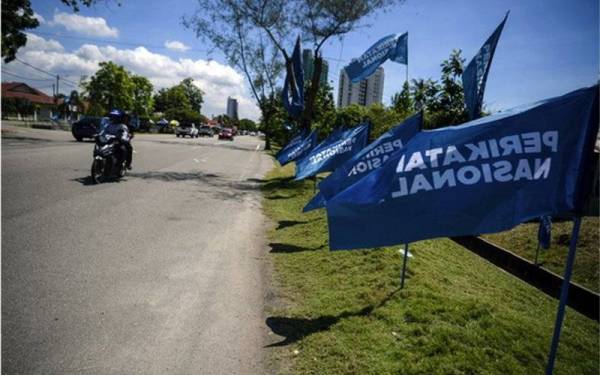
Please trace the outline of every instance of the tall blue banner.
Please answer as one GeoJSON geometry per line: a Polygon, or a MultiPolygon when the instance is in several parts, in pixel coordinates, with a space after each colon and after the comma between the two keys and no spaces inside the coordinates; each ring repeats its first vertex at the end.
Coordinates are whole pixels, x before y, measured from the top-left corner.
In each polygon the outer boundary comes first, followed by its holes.
{"type": "MultiPolygon", "coordinates": [[[[302,142],[306,137],[306,129],[303,129],[302,131],[291,139],[286,146],[285,146],[277,153],[275,157],[278,161],[283,166],[285,163],[281,163],[281,160],[285,160],[288,159],[283,156],[287,154],[288,154],[290,150],[291,150],[296,146],[302,142]]],[[[286,163],[289,162],[291,160],[287,160],[286,163]]]]}
{"type": "Polygon", "coordinates": [[[291,59],[291,71],[287,72],[282,91],[282,103],[284,107],[292,117],[299,117],[304,107],[304,78],[303,69],[302,54],[300,38],[298,37],[291,59]]]}
{"type": "Polygon", "coordinates": [[[319,184],[320,191],[305,207],[303,211],[305,212],[325,206],[326,201],[349,186],[353,184],[371,171],[380,167],[390,156],[394,152],[399,150],[415,135],[421,130],[423,117],[421,112],[410,117],[381,136],[339,167],[319,184]]]}
{"type": "Polygon", "coordinates": [[[499,39],[508,16],[508,11],[506,16],[494,32],[487,40],[475,56],[469,63],[463,72],[462,79],[463,84],[465,101],[470,119],[476,119],[480,117],[487,77],[495,51],[499,39]]]}
{"type": "Polygon", "coordinates": [[[330,245],[331,249],[348,249],[384,246],[433,238],[483,234],[507,230],[523,222],[546,215],[558,216],[571,214],[581,209],[588,171],[598,130],[598,85],[538,103],[472,121],[460,126],[420,132],[401,150],[393,154],[381,168],[375,170],[329,200],[326,206],[329,223],[330,245]]]}
{"type": "Polygon", "coordinates": [[[308,154],[296,162],[296,180],[300,180],[326,171],[330,171],[336,168],[352,157],[363,148],[365,147],[368,141],[368,132],[369,126],[365,124],[343,131],[335,132],[317,146],[308,154]]]}
{"type": "Polygon", "coordinates": [[[377,68],[389,59],[400,64],[408,64],[408,32],[401,35],[392,34],[382,38],[373,45],[364,53],[358,59],[354,59],[349,65],[344,68],[350,80],[355,83],[368,77],[375,72],[377,68]]]}
{"type": "Polygon", "coordinates": [[[290,147],[285,151],[281,151],[277,154],[276,158],[282,166],[292,161],[297,160],[303,157],[313,149],[317,144],[317,135],[316,131],[312,131],[309,135],[300,142],[295,145],[290,147]]]}

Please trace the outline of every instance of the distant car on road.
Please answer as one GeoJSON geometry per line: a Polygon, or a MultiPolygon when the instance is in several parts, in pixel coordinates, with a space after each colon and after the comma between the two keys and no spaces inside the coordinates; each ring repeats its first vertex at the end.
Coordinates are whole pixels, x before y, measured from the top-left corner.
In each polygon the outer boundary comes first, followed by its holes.
{"type": "Polygon", "coordinates": [[[84,138],[88,138],[93,139],[95,135],[100,132],[103,124],[109,120],[107,118],[97,117],[85,117],[77,121],[72,124],[71,129],[73,137],[80,143],[84,138]]]}
{"type": "Polygon", "coordinates": [[[227,139],[231,141],[235,140],[234,139],[233,131],[232,130],[228,128],[224,128],[219,134],[218,138],[219,140],[223,139],[227,139]]]}
{"type": "Polygon", "coordinates": [[[198,130],[195,126],[195,124],[186,124],[178,126],[177,126],[175,131],[176,135],[176,137],[180,137],[190,136],[191,138],[198,137],[198,130]]]}
{"type": "Polygon", "coordinates": [[[209,126],[201,126],[198,131],[198,135],[202,137],[206,136],[211,137],[213,137],[213,131],[211,127],[209,126]]]}

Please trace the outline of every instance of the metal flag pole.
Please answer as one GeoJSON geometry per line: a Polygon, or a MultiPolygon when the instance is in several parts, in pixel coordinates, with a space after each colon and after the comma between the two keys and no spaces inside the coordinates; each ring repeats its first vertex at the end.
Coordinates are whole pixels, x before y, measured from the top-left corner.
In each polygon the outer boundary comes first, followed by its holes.
{"type": "Polygon", "coordinates": [[[576,248],[581,222],[581,216],[576,216],[574,221],[566,266],[565,269],[556,319],[548,361],[546,369],[546,375],[552,375],[553,373],[556,356],[558,347],[565,310],[569,289],[572,271],[576,253],[576,248]]]}
{"type": "Polygon", "coordinates": [[[408,255],[409,245],[407,242],[405,245],[404,251],[404,255],[402,271],[401,276],[401,285],[400,289],[403,289],[404,287],[405,279],[406,267],[408,255]]]}

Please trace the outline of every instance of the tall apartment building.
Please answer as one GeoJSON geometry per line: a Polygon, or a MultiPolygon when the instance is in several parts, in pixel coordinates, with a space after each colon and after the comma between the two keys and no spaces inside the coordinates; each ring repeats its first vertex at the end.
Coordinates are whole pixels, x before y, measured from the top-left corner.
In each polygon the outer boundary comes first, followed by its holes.
{"type": "Polygon", "coordinates": [[[238,118],[238,104],[237,99],[229,97],[228,96],[227,103],[227,111],[226,113],[228,117],[237,120],[238,118]]]}
{"type": "Polygon", "coordinates": [[[373,103],[382,103],[384,82],[384,71],[383,67],[379,67],[371,76],[364,80],[354,83],[351,82],[344,69],[340,71],[338,94],[338,108],[342,108],[352,104],[357,104],[367,106],[373,103]]]}
{"type": "MultiPolygon", "coordinates": [[[[314,59],[313,55],[312,50],[308,49],[303,49],[303,61],[304,81],[310,81],[312,80],[314,65],[314,59]]],[[[322,69],[319,81],[321,85],[325,85],[328,80],[328,62],[323,59],[322,62],[322,69]]]]}

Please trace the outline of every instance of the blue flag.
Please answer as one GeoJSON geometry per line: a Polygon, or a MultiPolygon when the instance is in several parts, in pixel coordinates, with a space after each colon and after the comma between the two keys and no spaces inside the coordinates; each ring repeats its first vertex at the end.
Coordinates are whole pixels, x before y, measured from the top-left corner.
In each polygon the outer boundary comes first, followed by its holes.
{"type": "Polygon", "coordinates": [[[306,137],[306,131],[304,128],[301,132],[290,140],[287,145],[280,150],[275,157],[282,166],[291,161],[286,156],[289,152],[291,150],[301,143],[306,137]]]}
{"type": "Polygon", "coordinates": [[[540,221],[538,231],[538,240],[540,247],[546,250],[550,248],[551,240],[551,232],[552,224],[550,216],[545,215],[540,217],[540,221]]]}
{"type": "Polygon", "coordinates": [[[338,167],[366,146],[368,139],[368,125],[361,125],[347,130],[336,132],[331,135],[317,146],[308,154],[296,162],[296,180],[300,180],[326,171],[330,171],[338,167]]]}
{"type": "Polygon", "coordinates": [[[373,45],[357,59],[353,60],[349,65],[344,68],[350,80],[355,83],[368,77],[375,72],[377,68],[381,65],[388,59],[401,64],[408,64],[408,32],[401,35],[392,34],[382,38],[373,45]]]}
{"type": "Polygon", "coordinates": [[[409,140],[421,130],[423,117],[421,112],[410,117],[381,136],[339,167],[319,184],[320,191],[305,207],[303,211],[305,212],[325,206],[326,201],[349,186],[353,184],[369,172],[380,167],[390,156],[394,152],[401,149],[409,140]]]}
{"type": "Polygon", "coordinates": [[[289,71],[287,72],[282,92],[282,101],[283,105],[292,117],[299,117],[304,108],[304,80],[302,54],[300,38],[298,37],[291,59],[291,75],[289,71]]]}
{"type": "Polygon", "coordinates": [[[494,32],[487,40],[475,56],[469,63],[463,72],[462,79],[464,91],[465,104],[466,104],[470,119],[476,119],[480,117],[481,110],[487,77],[489,70],[497,44],[508,16],[508,11],[506,16],[494,32]]]}
{"type": "Polygon", "coordinates": [[[384,246],[433,238],[483,234],[507,230],[521,223],[545,215],[555,216],[569,214],[581,209],[584,189],[598,128],[598,85],[555,98],[469,122],[460,126],[420,132],[401,150],[393,154],[381,168],[375,170],[328,201],[326,206],[329,223],[330,245],[331,249],[346,249],[384,246]]]}
{"type": "Polygon", "coordinates": [[[313,149],[317,144],[317,135],[316,131],[312,131],[310,134],[299,143],[284,152],[279,152],[276,157],[278,161],[282,166],[292,161],[297,160],[303,157],[313,149]]]}

